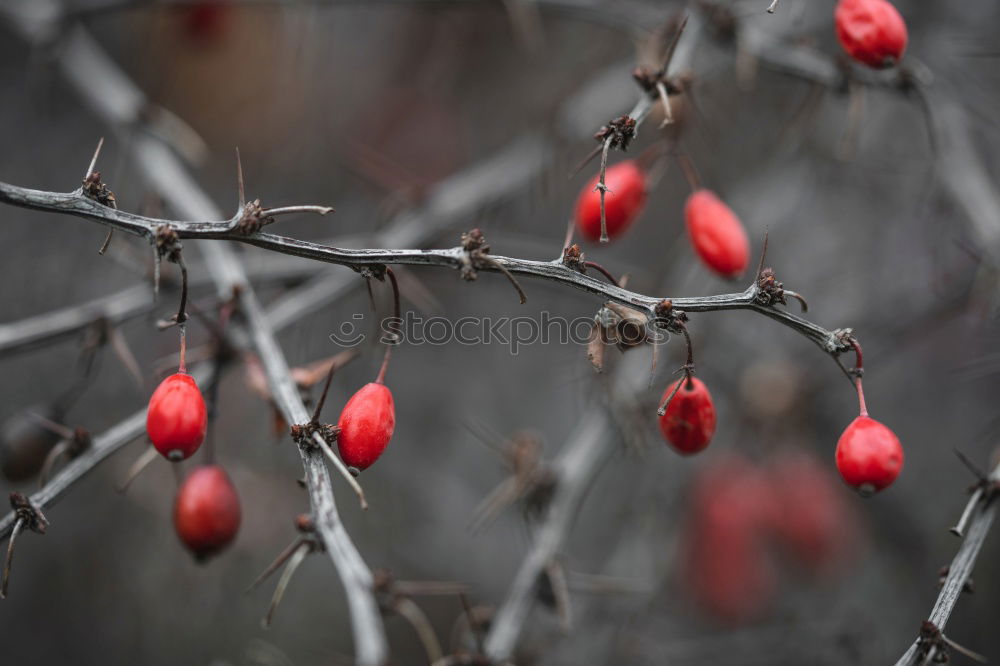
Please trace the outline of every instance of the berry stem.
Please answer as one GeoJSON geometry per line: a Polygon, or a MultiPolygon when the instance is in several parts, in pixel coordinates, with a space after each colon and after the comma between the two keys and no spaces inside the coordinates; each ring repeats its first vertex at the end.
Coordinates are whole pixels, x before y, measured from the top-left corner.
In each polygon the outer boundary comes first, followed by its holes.
{"type": "Polygon", "coordinates": [[[606,182],[605,184],[607,159],[612,139],[611,135],[603,143],[601,154],[601,161],[599,182],[596,188],[600,194],[600,211],[601,215],[600,220],[601,228],[600,239],[600,243],[605,244],[609,242],[606,225],[606,215],[605,200],[607,189],[606,182]]]}
{"type": "Polygon", "coordinates": [[[387,267],[386,274],[391,284],[393,292],[394,313],[393,332],[397,339],[391,344],[387,344],[381,368],[374,383],[383,384],[392,352],[393,345],[398,343],[401,338],[401,332],[398,327],[401,317],[400,296],[398,284],[395,274],[392,269],[387,267]]]}
{"type": "Polygon", "coordinates": [[[185,262],[178,251],[176,260],[181,272],[181,293],[179,309],[176,317],[176,321],[179,325],[183,325],[187,319],[186,307],[188,296],[188,274],[185,262]]]}
{"type": "Polygon", "coordinates": [[[701,181],[698,172],[689,155],[685,152],[679,152],[677,155],[677,160],[692,191],[696,191],[702,188],[701,181]]]}
{"type": "Polygon", "coordinates": [[[178,372],[187,374],[186,365],[186,325],[181,323],[179,327],[180,335],[180,342],[179,361],[178,372]]]}
{"type": "Polygon", "coordinates": [[[855,351],[856,357],[856,362],[855,367],[852,372],[854,379],[858,395],[860,412],[860,416],[867,417],[868,413],[864,396],[862,383],[863,369],[863,352],[859,343],[855,338],[851,337],[848,341],[855,351]]]}
{"type": "Polygon", "coordinates": [[[684,373],[685,376],[677,382],[674,388],[666,398],[662,401],[657,410],[659,417],[664,415],[668,406],[683,385],[688,390],[693,390],[693,371],[694,365],[693,348],[690,335],[685,326],[678,321],[680,330],[684,336],[687,348],[687,356],[686,363],[680,368],[684,373]]]}
{"type": "Polygon", "coordinates": [[[612,284],[617,286],[619,284],[617,279],[605,268],[601,265],[596,262],[590,261],[585,261],[584,266],[588,268],[592,268],[596,270],[606,277],[612,284]]]}
{"type": "Polygon", "coordinates": [[[57,461],[69,450],[69,440],[63,440],[50,451],[46,457],[39,473],[39,487],[41,488],[45,486],[57,461]]]}

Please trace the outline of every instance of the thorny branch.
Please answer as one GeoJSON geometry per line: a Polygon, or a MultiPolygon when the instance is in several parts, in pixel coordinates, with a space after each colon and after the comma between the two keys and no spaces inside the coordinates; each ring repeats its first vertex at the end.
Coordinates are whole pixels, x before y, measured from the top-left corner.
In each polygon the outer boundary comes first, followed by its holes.
{"type": "MultiPolygon", "coordinates": [[[[316,525],[316,534],[326,548],[345,588],[350,613],[358,663],[367,666],[382,666],[388,655],[388,645],[372,589],[372,575],[340,521],[334,499],[331,481],[321,453],[317,448],[300,444],[299,448],[306,474],[306,481],[316,525]]],[[[288,423],[305,423],[309,417],[270,325],[236,254],[225,244],[211,243],[203,246],[220,297],[227,299],[236,294],[251,339],[263,363],[271,393],[288,423]]],[[[134,124],[144,124],[143,111],[147,105],[143,95],[80,26],[75,26],[59,56],[63,73],[102,118],[120,130],[134,124]]],[[[187,173],[176,154],[152,135],[132,136],[129,143],[148,182],[174,209],[192,217],[211,217],[219,215],[218,209],[187,173]]],[[[37,38],[38,27],[23,16],[14,15],[15,24],[29,40],[37,38]]],[[[260,211],[265,215],[306,210],[323,214],[330,210],[322,207],[295,207],[291,209],[260,211]]],[[[86,197],[82,188],[72,194],[76,200],[89,202],[103,209],[114,210],[86,197]]],[[[242,205],[233,221],[242,223],[247,213],[242,205]]],[[[150,227],[145,235],[151,242],[156,240],[156,227],[150,227]]]]}
{"type": "MultiPolygon", "coordinates": [[[[215,222],[190,222],[165,220],[132,214],[98,205],[77,192],[63,193],[46,192],[0,183],[0,201],[32,209],[76,215],[135,235],[150,237],[160,225],[168,225],[183,239],[236,240],[274,251],[357,268],[394,264],[421,266],[437,266],[461,270],[465,264],[466,251],[462,246],[433,250],[411,249],[343,249],[277,235],[260,233],[245,235],[236,230],[239,214],[229,221],[215,222]]],[[[479,269],[484,271],[505,272],[514,276],[550,280],[578,289],[644,312],[651,318],[655,315],[655,306],[665,298],[639,294],[578,272],[563,265],[562,260],[542,261],[506,257],[490,254],[491,262],[483,262],[479,269]]],[[[690,313],[746,309],[763,314],[789,327],[808,338],[829,354],[836,355],[847,349],[835,334],[791,313],[758,302],[759,287],[756,281],[743,292],[702,297],[668,297],[677,309],[690,313]]]]}
{"type": "MultiPolygon", "coordinates": [[[[968,510],[960,523],[967,523],[964,540],[950,565],[938,596],[928,618],[924,623],[924,636],[917,640],[896,663],[896,666],[914,666],[931,663],[948,642],[942,633],[959,598],[964,591],[983,544],[995,518],[998,509],[997,496],[1000,491],[1000,464],[988,477],[981,480],[970,500],[968,510]]],[[[953,648],[960,649],[952,643],[953,648]]]]}
{"type": "MultiPolygon", "coordinates": [[[[455,249],[425,253],[417,250],[389,251],[389,250],[346,251],[326,246],[311,244],[268,234],[254,233],[245,238],[234,238],[235,226],[225,228],[209,222],[209,227],[195,229],[190,236],[181,231],[182,238],[228,238],[296,255],[352,266],[376,265],[377,263],[399,263],[412,265],[438,265],[456,267],[455,249]]],[[[793,315],[769,306],[762,306],[756,302],[756,284],[741,294],[730,294],[702,299],[672,299],[678,307],[690,312],[724,310],[724,309],[751,309],[771,317],[805,335],[827,352],[835,356],[844,349],[837,336],[793,315]]],[[[598,294],[613,301],[647,311],[661,299],[652,299],[616,287],[614,290],[599,288],[589,282],[597,282],[584,276],[585,280],[568,279],[553,263],[491,257],[512,274],[553,280],[588,292],[598,294]]],[[[589,478],[601,457],[592,451],[589,453],[585,450],[592,445],[580,445],[567,452],[561,463],[568,470],[572,469],[581,473],[571,478],[589,478]]],[[[574,511],[553,512],[552,528],[555,538],[542,541],[545,550],[555,550],[560,543],[579,501],[567,501],[567,508],[574,511]]],[[[495,627],[494,632],[501,636],[490,644],[496,649],[489,651],[492,655],[500,652],[505,640],[512,646],[520,628],[498,622],[496,627],[506,627],[505,634],[495,627]]],[[[49,203],[70,204],[70,209],[58,211],[94,218],[93,211],[71,209],[77,203],[71,200],[76,194],[34,193],[56,197],[71,197],[58,202],[45,202],[41,207],[20,202],[18,205],[53,210],[45,207],[49,203]]],[[[644,96],[631,115],[641,122],[652,106],[644,96]]],[[[596,436],[608,438],[609,424],[597,424],[596,436]]],[[[107,220],[97,214],[98,220],[114,228],[121,220],[107,220]]],[[[94,448],[74,463],[80,462],[101,448],[96,440],[94,448]]],[[[60,473],[49,486],[54,486],[69,470],[69,466],[60,473]]],[[[143,235],[149,231],[140,224],[132,233],[143,235]]],[[[10,525],[0,520],[0,535],[10,529],[10,525]]],[[[501,612],[513,605],[515,589],[501,612]]],[[[977,523],[974,521],[970,539],[977,523]]],[[[527,559],[523,571],[530,565],[527,559]]],[[[548,558],[541,566],[548,566],[548,558]]],[[[63,492],[72,480],[63,486],[63,492]]],[[[513,610],[507,616],[517,615],[513,610]]],[[[484,265],[483,270],[493,270],[484,265]]]]}

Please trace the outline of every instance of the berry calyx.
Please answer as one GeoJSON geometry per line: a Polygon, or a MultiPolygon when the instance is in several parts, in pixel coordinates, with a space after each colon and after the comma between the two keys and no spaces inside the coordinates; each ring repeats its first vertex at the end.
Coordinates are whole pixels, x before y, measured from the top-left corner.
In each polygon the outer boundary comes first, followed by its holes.
{"type": "Polygon", "coordinates": [[[373,382],[364,386],[351,397],[342,410],[338,423],[339,433],[337,439],[340,456],[346,465],[362,470],[372,465],[383,453],[393,435],[395,424],[395,416],[394,403],[391,391],[382,382],[373,382]]]}
{"type": "MultiPolygon", "coordinates": [[[[605,219],[606,229],[609,240],[614,240],[624,234],[642,211],[647,198],[647,184],[645,171],[633,160],[626,160],[607,168],[605,176],[605,219]]],[[[582,188],[576,203],[574,219],[576,227],[580,234],[589,241],[596,243],[601,239],[601,198],[598,190],[599,176],[596,176],[582,188]]]]}
{"type": "Polygon", "coordinates": [[[193,378],[185,372],[179,372],[164,379],[154,392],[150,399],[147,414],[147,433],[153,445],[163,456],[172,461],[179,461],[190,457],[200,446],[204,440],[207,426],[207,409],[201,393],[193,378]]]}
{"type": "Polygon", "coordinates": [[[659,426],[664,439],[681,455],[691,455],[699,452],[707,447],[714,433],[716,425],[716,413],[710,392],[702,381],[693,377],[685,377],[671,384],[664,393],[664,401],[673,393],[673,395],[659,419],[659,426]]]}
{"type": "Polygon", "coordinates": [[[748,237],[742,223],[732,210],[712,192],[706,189],[696,189],[688,198],[685,205],[685,221],[690,240],[701,261],[714,272],[725,278],[736,278],[744,272],[749,262],[750,248],[748,237]]]}
{"type": "Polygon", "coordinates": [[[206,465],[194,469],[185,480],[178,491],[174,509],[174,523],[176,532],[186,547],[199,559],[204,559],[219,552],[232,542],[238,531],[241,520],[240,502],[235,488],[222,467],[217,465],[206,465]]]}
{"type": "Polygon", "coordinates": [[[844,49],[854,60],[874,68],[884,68],[893,66],[900,61],[906,49],[908,38],[907,28],[904,20],[895,7],[886,0],[840,0],[835,11],[835,23],[837,38],[844,49]]]}

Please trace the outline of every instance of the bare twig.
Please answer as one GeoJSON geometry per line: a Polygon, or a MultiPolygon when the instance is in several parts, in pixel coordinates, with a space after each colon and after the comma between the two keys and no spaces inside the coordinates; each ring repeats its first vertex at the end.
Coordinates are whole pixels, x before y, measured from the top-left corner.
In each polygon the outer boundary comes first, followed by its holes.
{"type": "MultiPolygon", "coordinates": [[[[948,573],[928,618],[927,622],[931,623],[939,632],[943,631],[948,620],[959,598],[962,594],[997,512],[996,489],[1000,483],[1000,465],[998,465],[984,482],[987,489],[983,492],[977,492],[970,504],[972,517],[967,518],[968,528],[964,539],[957,553],[948,568],[948,573]]],[[[896,663],[896,666],[915,666],[919,664],[928,663],[932,655],[921,650],[921,641],[917,640],[896,663]]]]}

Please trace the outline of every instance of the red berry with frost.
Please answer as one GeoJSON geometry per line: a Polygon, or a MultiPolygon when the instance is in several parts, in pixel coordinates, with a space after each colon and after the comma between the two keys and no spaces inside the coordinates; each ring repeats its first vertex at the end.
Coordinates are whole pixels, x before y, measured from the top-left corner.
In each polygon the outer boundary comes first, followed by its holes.
{"type": "MultiPolygon", "coordinates": [[[[607,168],[605,176],[605,224],[609,240],[614,240],[623,235],[643,210],[647,197],[647,181],[645,171],[633,160],[626,160],[607,168]]],[[[586,239],[593,242],[599,242],[601,235],[601,201],[600,192],[596,190],[599,183],[599,175],[585,185],[578,196],[575,209],[575,222],[578,232],[586,239]]]]}
{"type": "Polygon", "coordinates": [[[841,0],[835,9],[835,22],[837,38],[846,52],[857,61],[874,68],[890,67],[899,62],[905,51],[908,40],[906,23],[895,7],[887,0],[841,0]]]}
{"type": "Polygon", "coordinates": [[[659,427],[664,438],[676,451],[684,455],[690,455],[698,452],[707,447],[714,433],[716,425],[716,413],[710,392],[702,381],[693,377],[680,379],[668,386],[663,396],[664,400],[676,390],[665,411],[659,418],[659,427]],[[677,387],[683,381],[683,386],[677,387]]]}
{"type": "Polygon", "coordinates": [[[178,491],[174,509],[174,523],[176,532],[186,547],[200,560],[215,554],[231,543],[237,534],[241,520],[240,502],[235,488],[221,466],[215,465],[206,465],[194,469],[185,480],[178,491]]]}
{"type": "Polygon", "coordinates": [[[205,436],[207,424],[207,410],[201,393],[193,378],[186,373],[180,372],[165,378],[154,392],[150,400],[147,413],[147,433],[154,447],[164,456],[170,460],[177,461],[190,457],[201,445],[205,436]]]}
{"type": "Polygon", "coordinates": [[[712,192],[706,189],[697,189],[688,197],[685,207],[685,221],[690,240],[701,261],[714,272],[725,278],[736,278],[744,272],[749,262],[750,247],[748,237],[742,223],[732,210],[712,192]]]}
{"type": "Polygon", "coordinates": [[[338,424],[340,430],[337,439],[340,456],[346,465],[362,470],[370,466],[381,456],[393,435],[395,424],[394,401],[390,390],[383,383],[373,382],[364,386],[351,397],[342,410],[338,424]]]}

